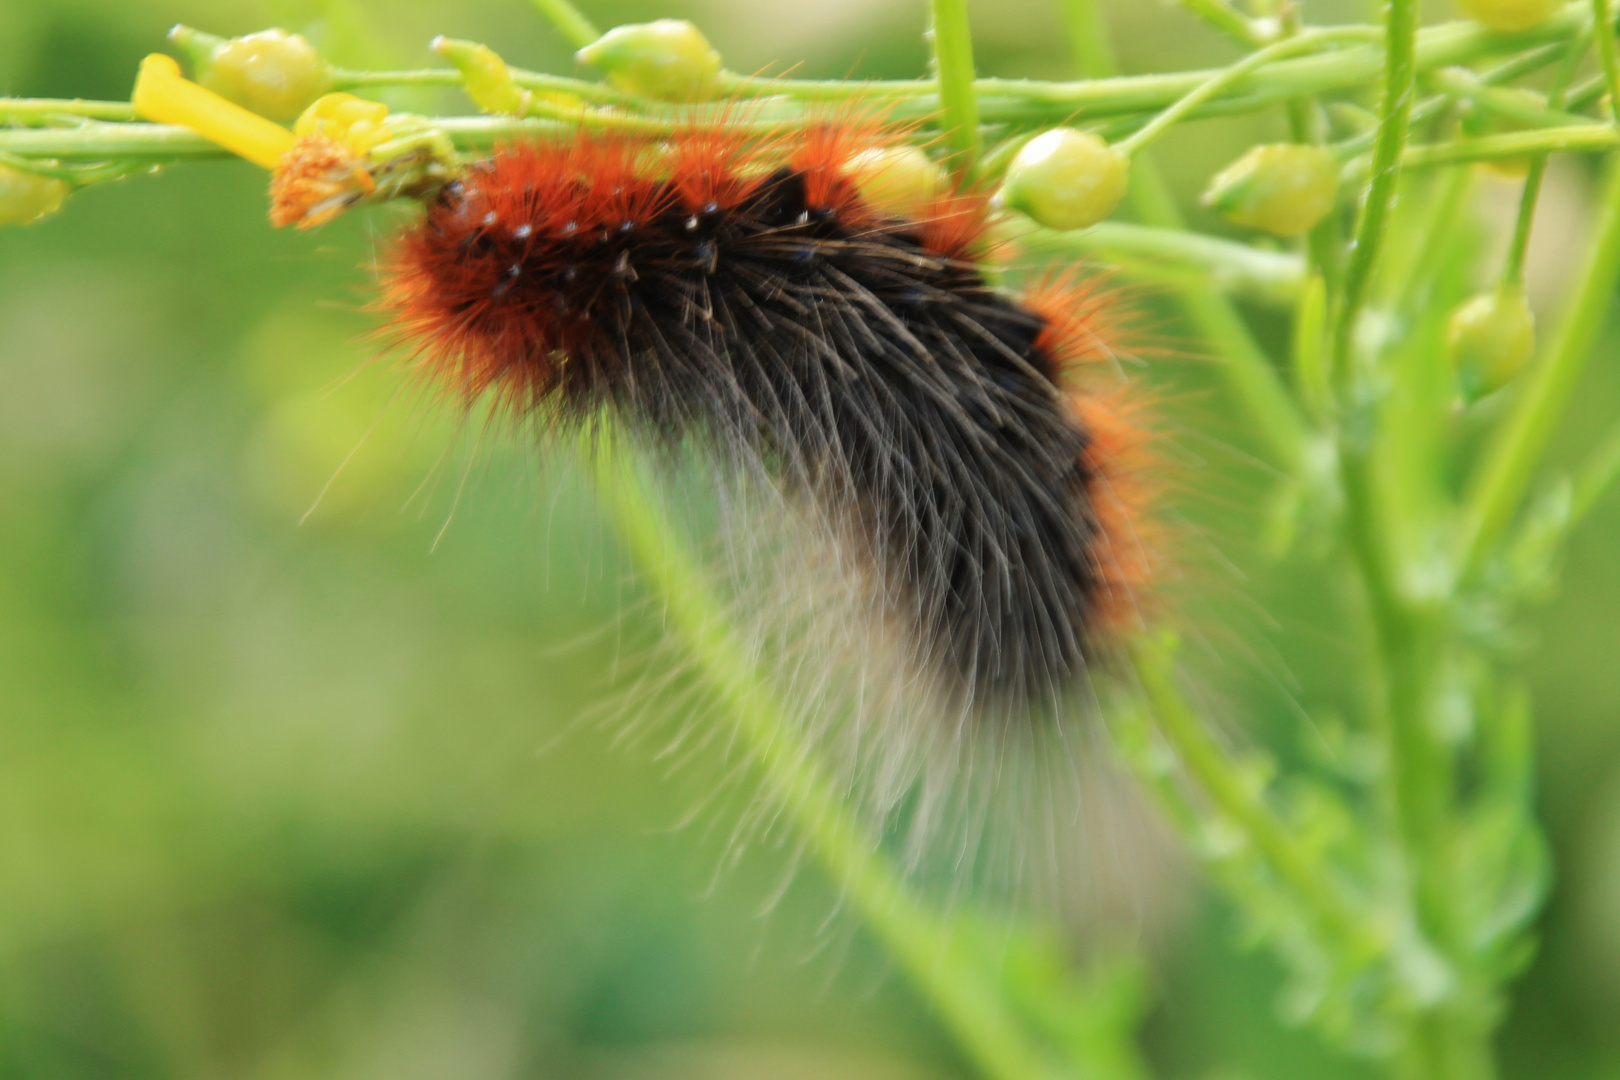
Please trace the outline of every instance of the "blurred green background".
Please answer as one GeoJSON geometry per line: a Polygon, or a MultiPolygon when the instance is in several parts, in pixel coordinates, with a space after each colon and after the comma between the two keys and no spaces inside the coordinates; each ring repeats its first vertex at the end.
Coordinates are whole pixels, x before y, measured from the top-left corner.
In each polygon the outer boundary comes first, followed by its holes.
{"type": "MultiPolygon", "coordinates": [[[[46,223],[0,232],[0,1077],[762,1080],[965,1077],[967,1069],[910,990],[785,840],[733,852],[727,838],[750,797],[745,785],[678,828],[727,770],[719,756],[670,769],[653,737],[624,739],[625,683],[657,671],[658,626],[583,490],[520,434],[463,419],[374,356],[368,265],[399,215],[383,209],[301,235],[267,227],[262,173],[240,162],[189,166],[84,192],[46,223]]],[[[1508,1077],[1620,1079],[1620,499],[1609,499],[1572,546],[1563,593],[1538,613],[1525,661],[1540,719],[1544,810],[1560,869],[1539,960],[1520,985],[1501,1042],[1508,1077]]],[[[1231,573],[1213,586],[1205,694],[1224,722],[1287,753],[1301,741],[1295,704],[1333,709],[1350,637],[1314,562],[1265,567],[1251,545],[1253,495],[1265,486],[1199,361],[1165,356],[1149,375],[1176,387],[1187,487],[1216,493],[1188,512],[1231,573]]],[[[419,66],[434,33],[490,42],[514,64],[569,73],[576,66],[557,36],[520,0],[212,4],[191,0],[9,0],[0,7],[0,93],[126,98],[136,64],[177,20],[225,35],[277,25],[304,30],[349,66],[419,66]]],[[[1165,1077],[1333,1077],[1362,1075],[1277,1019],[1278,971],[1244,949],[1234,919],[1187,874],[1154,875],[1134,932],[1149,946],[1154,1007],[1143,1038],[1165,1077]]],[[[921,0],[651,0],[586,5],[602,26],[670,14],[695,18],[735,69],[909,77],[924,66],[921,0]]],[[[972,11],[985,73],[1060,77],[1068,71],[1058,22],[1047,0],[982,0],[972,11]]],[[[1157,71],[1227,60],[1227,46],[1167,4],[1119,0],[1112,11],[1126,66],[1157,71]]],[[[1161,150],[1189,205],[1203,179],[1277,122],[1258,118],[1193,125],[1161,150]]],[[[1556,174],[1531,276],[1546,312],[1557,304],[1557,269],[1582,233],[1585,174],[1575,165],[1556,174]]],[[[1571,455],[1620,410],[1620,340],[1609,336],[1563,438],[1571,455]]],[[[1510,211],[1514,188],[1497,183],[1480,198],[1484,233],[1510,211]]],[[[465,112],[453,95],[395,100],[396,106],[465,112]]],[[[1198,353],[1165,307],[1154,333],[1198,353]]],[[[1363,5],[1312,3],[1314,18],[1350,17],[1363,5]]]]}

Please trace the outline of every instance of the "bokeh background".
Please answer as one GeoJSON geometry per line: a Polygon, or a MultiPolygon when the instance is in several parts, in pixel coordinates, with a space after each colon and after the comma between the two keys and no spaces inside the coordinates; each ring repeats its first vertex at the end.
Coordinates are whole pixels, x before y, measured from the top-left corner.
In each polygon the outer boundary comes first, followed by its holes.
{"type": "MultiPolygon", "coordinates": [[[[305,235],[265,224],[262,173],[240,162],[189,166],[84,192],[46,223],[0,232],[0,1077],[33,1080],[118,1077],[391,1080],[888,1080],[967,1077],[964,1062],[812,867],[796,870],[787,845],[728,843],[749,793],[728,794],[685,827],[686,812],[719,783],[726,763],[700,758],[672,772],[649,739],[623,738],[625,672],[653,654],[659,626],[570,470],[517,435],[464,419],[372,358],[369,263],[399,215],[383,209],[305,235]]],[[[1620,1079],[1620,498],[1610,498],[1572,545],[1563,590],[1537,613],[1522,665],[1537,695],[1544,812],[1559,866],[1539,959],[1520,985],[1500,1041],[1508,1077],[1620,1079]]],[[[556,34],[521,0],[335,0],[328,4],[130,0],[9,0],[0,6],[0,93],[126,98],[137,62],[177,20],[225,35],[277,25],[303,30],[346,66],[419,66],[435,33],[487,41],[518,65],[569,73],[576,65],[556,34]]],[[[1314,686],[1335,686],[1350,635],[1313,562],[1266,567],[1246,539],[1263,480],[1191,348],[1166,350],[1146,375],[1176,384],[1189,488],[1217,493],[1188,514],[1232,573],[1212,589],[1229,612],[1202,678],[1225,724],[1291,754],[1314,686]]],[[[1166,874],[1140,903],[1153,1007],[1142,1038],[1166,1077],[1298,1078],[1362,1074],[1277,1020],[1279,973],[1190,874],[1166,874]]],[[[697,19],[734,69],[909,77],[924,67],[921,0],[614,0],[584,5],[602,25],[674,14],[697,19]]],[[[1047,0],[982,0],[972,8],[985,73],[1055,77],[1069,72],[1061,29],[1047,0]]],[[[1118,0],[1111,9],[1126,67],[1162,71],[1228,59],[1224,43],[1165,3],[1118,0]]],[[[1276,124],[1262,118],[1193,124],[1161,149],[1189,209],[1204,178],[1276,124]]],[[[1544,312],[1556,307],[1559,268],[1583,230],[1587,177],[1578,164],[1557,172],[1531,273],[1544,312]]],[[[1620,411],[1620,345],[1611,330],[1558,448],[1567,459],[1620,411]]],[[[1487,182],[1477,212],[1486,239],[1512,207],[1512,184],[1487,182]]],[[[421,110],[467,111],[452,95],[395,99],[421,110]]],[[[1316,18],[1352,18],[1359,5],[1315,0],[1316,18]]],[[[1167,308],[1152,317],[1163,341],[1184,335],[1167,308]]]]}

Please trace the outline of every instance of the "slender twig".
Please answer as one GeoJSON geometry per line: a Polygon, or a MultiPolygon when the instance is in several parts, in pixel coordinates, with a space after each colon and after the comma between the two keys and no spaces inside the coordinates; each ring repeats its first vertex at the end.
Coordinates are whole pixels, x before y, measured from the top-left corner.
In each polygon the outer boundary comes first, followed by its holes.
{"type": "Polygon", "coordinates": [[[1266,66],[1302,53],[1307,53],[1343,42],[1375,39],[1381,35],[1375,28],[1349,27],[1314,31],[1285,40],[1257,51],[1222,71],[1188,93],[1119,145],[1120,149],[1129,154],[1137,152],[1193,110],[1252,73],[1266,66]]]}
{"type": "Polygon", "coordinates": [[[1457,564],[1464,573],[1477,569],[1518,507],[1592,351],[1620,274],[1620,164],[1612,161],[1601,199],[1600,217],[1571,301],[1560,325],[1513,410],[1494,437],[1468,491],[1457,544],[1457,564]]]}
{"type": "Polygon", "coordinates": [[[972,167],[980,151],[979,112],[976,94],[972,41],[965,0],[933,0],[931,36],[934,67],[944,119],[946,143],[957,156],[956,166],[964,171],[972,167]]]}
{"type": "MultiPolygon", "coordinates": [[[[1547,155],[1539,155],[1532,160],[1524,182],[1513,236],[1505,259],[1502,280],[1508,287],[1522,287],[1524,263],[1530,240],[1537,206],[1548,163],[1547,155]]],[[[1571,40],[1562,63],[1555,73],[1547,97],[1549,108],[1557,108],[1562,105],[1568,85],[1585,47],[1585,34],[1571,40]]]]}
{"type": "Polygon", "coordinates": [[[1573,484],[1568,525],[1572,527],[1586,517],[1606,492],[1620,477],[1620,425],[1615,425],[1602,440],[1599,446],[1576,473],[1573,484]]]}
{"type": "Polygon", "coordinates": [[[532,4],[550,21],[575,48],[582,48],[593,43],[601,36],[599,30],[568,0],[531,0],[532,4]]]}
{"type": "Polygon", "coordinates": [[[1239,12],[1224,0],[1179,0],[1180,5],[1241,45],[1247,48],[1257,48],[1268,43],[1256,22],[1239,12]]]}
{"type": "Polygon", "coordinates": [[[1617,123],[1620,123],[1620,59],[1617,55],[1615,35],[1611,28],[1608,0],[1592,0],[1597,45],[1602,67],[1604,81],[1609,99],[1610,110],[1617,123]]]}

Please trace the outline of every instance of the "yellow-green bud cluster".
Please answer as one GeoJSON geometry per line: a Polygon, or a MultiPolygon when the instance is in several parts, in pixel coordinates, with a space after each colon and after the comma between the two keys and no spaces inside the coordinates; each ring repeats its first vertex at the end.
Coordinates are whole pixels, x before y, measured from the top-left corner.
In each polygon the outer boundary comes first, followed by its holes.
{"type": "Polygon", "coordinates": [[[1282,236],[1294,236],[1307,232],[1327,216],[1335,204],[1339,179],[1339,164],[1332,154],[1320,146],[1283,143],[1255,146],[1212,179],[1202,198],[1203,204],[1219,212],[1233,222],[1282,236]]]}
{"type": "Polygon", "coordinates": [[[532,94],[516,85],[504,60],[486,45],[439,36],[430,44],[433,50],[446,58],[462,72],[464,90],[483,112],[518,116],[526,115],[532,100],[532,94]]]}
{"type": "Polygon", "coordinates": [[[196,82],[224,98],[270,119],[291,121],[331,87],[332,67],[304,37],[277,28],[230,39],[221,39],[184,26],[175,26],[168,36],[192,57],[196,82]]]}
{"type": "Polygon", "coordinates": [[[37,220],[58,210],[72,189],[66,181],[9,168],[0,164],[0,225],[24,224],[37,220]]]}
{"type": "Polygon", "coordinates": [[[1535,350],[1535,320],[1521,286],[1505,285],[1498,289],[1477,295],[1458,307],[1451,315],[1448,325],[1448,345],[1460,392],[1465,400],[1472,401],[1503,388],[1530,362],[1535,350]]]}
{"type": "Polygon", "coordinates": [[[577,58],[605,72],[615,85],[626,91],[657,100],[683,102],[710,100],[718,95],[721,58],[698,29],[686,20],[663,19],[648,23],[619,26],[607,32],[594,43],[579,50],[577,58]]]}
{"type": "Polygon", "coordinates": [[[1458,5],[1464,13],[1492,29],[1508,32],[1522,31],[1538,25],[1564,6],[1563,0],[1457,0],[1458,5]]]}
{"type": "Polygon", "coordinates": [[[1123,198],[1129,183],[1129,157],[1096,135],[1070,128],[1055,128],[1032,139],[1018,151],[1009,166],[999,198],[1002,205],[1025,214],[1043,226],[1058,230],[1087,228],[1109,217],[1123,198]]]}

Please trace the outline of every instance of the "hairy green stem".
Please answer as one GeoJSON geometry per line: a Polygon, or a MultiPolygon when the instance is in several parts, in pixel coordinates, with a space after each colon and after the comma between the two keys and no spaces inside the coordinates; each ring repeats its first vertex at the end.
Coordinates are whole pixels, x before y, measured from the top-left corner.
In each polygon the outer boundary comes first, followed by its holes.
{"type": "Polygon", "coordinates": [[[1327,878],[1319,861],[1311,857],[1234,767],[1225,752],[1213,741],[1204,722],[1195,715],[1175,687],[1170,674],[1174,646],[1164,638],[1137,636],[1129,645],[1133,670],[1152,711],[1156,725],[1211,803],[1241,828],[1272,872],[1293,892],[1312,915],[1324,940],[1353,943],[1350,952],[1370,948],[1373,938],[1352,907],[1327,878]]]}
{"type": "Polygon", "coordinates": [[[601,36],[599,30],[568,0],[531,0],[532,4],[549,20],[577,50],[593,43],[601,36]]]}
{"type": "Polygon", "coordinates": [[[1615,35],[1609,28],[1611,24],[1608,0],[1591,0],[1596,30],[1597,45],[1605,84],[1610,101],[1610,110],[1617,123],[1620,123],[1620,59],[1617,55],[1615,35]]]}
{"type": "Polygon", "coordinates": [[[1185,95],[1129,138],[1119,144],[1119,149],[1129,154],[1136,153],[1198,107],[1256,71],[1276,62],[1343,42],[1373,39],[1380,35],[1378,30],[1366,27],[1352,27],[1312,31],[1277,43],[1255,52],[1220,72],[1185,95]]]}
{"type": "Polygon", "coordinates": [[[1612,160],[1602,192],[1599,219],[1571,300],[1561,322],[1512,411],[1493,438],[1467,492],[1457,543],[1457,565],[1464,575],[1478,569],[1519,506],[1591,354],[1620,274],[1620,164],[1612,160]]]}
{"type": "Polygon", "coordinates": [[[1296,302],[1305,277],[1304,261],[1296,255],[1268,251],[1201,233],[1116,222],[1104,222],[1084,230],[1064,231],[1010,228],[1005,232],[1021,252],[1072,258],[1097,255],[1121,263],[1133,275],[1167,281],[1182,281],[1193,287],[1210,287],[1272,306],[1289,307],[1296,302]]]}
{"type": "Polygon", "coordinates": [[[1382,244],[1409,129],[1418,66],[1416,44],[1419,12],[1415,0],[1390,0],[1386,30],[1385,75],[1379,127],[1372,154],[1371,175],[1334,315],[1330,337],[1330,362],[1336,379],[1344,386],[1351,380],[1351,348],[1353,331],[1366,297],[1382,244]]]}
{"type": "Polygon", "coordinates": [[[649,585],[663,603],[669,628],[719,703],[770,789],[816,858],[841,888],[985,1075],[993,1080],[1061,1080],[1065,1076],[1031,1041],[1003,1000],[999,987],[972,954],[970,943],[952,934],[949,925],[919,903],[893,868],[876,855],[876,842],[849,811],[844,798],[821,769],[814,750],[787,718],[787,709],[765,676],[748,661],[749,652],[705,581],[701,569],[680,540],[631,456],[604,434],[595,445],[597,487],[617,530],[649,585]]]}
{"type": "Polygon", "coordinates": [[[1267,43],[1265,36],[1255,22],[1234,8],[1224,0],[1179,0],[1181,6],[1202,19],[1237,43],[1247,48],[1257,48],[1267,43]]]}
{"type": "Polygon", "coordinates": [[[932,57],[944,119],[946,143],[956,156],[955,165],[961,171],[972,169],[980,150],[979,113],[976,91],[972,41],[965,0],[933,0],[931,33],[932,57]]]}

